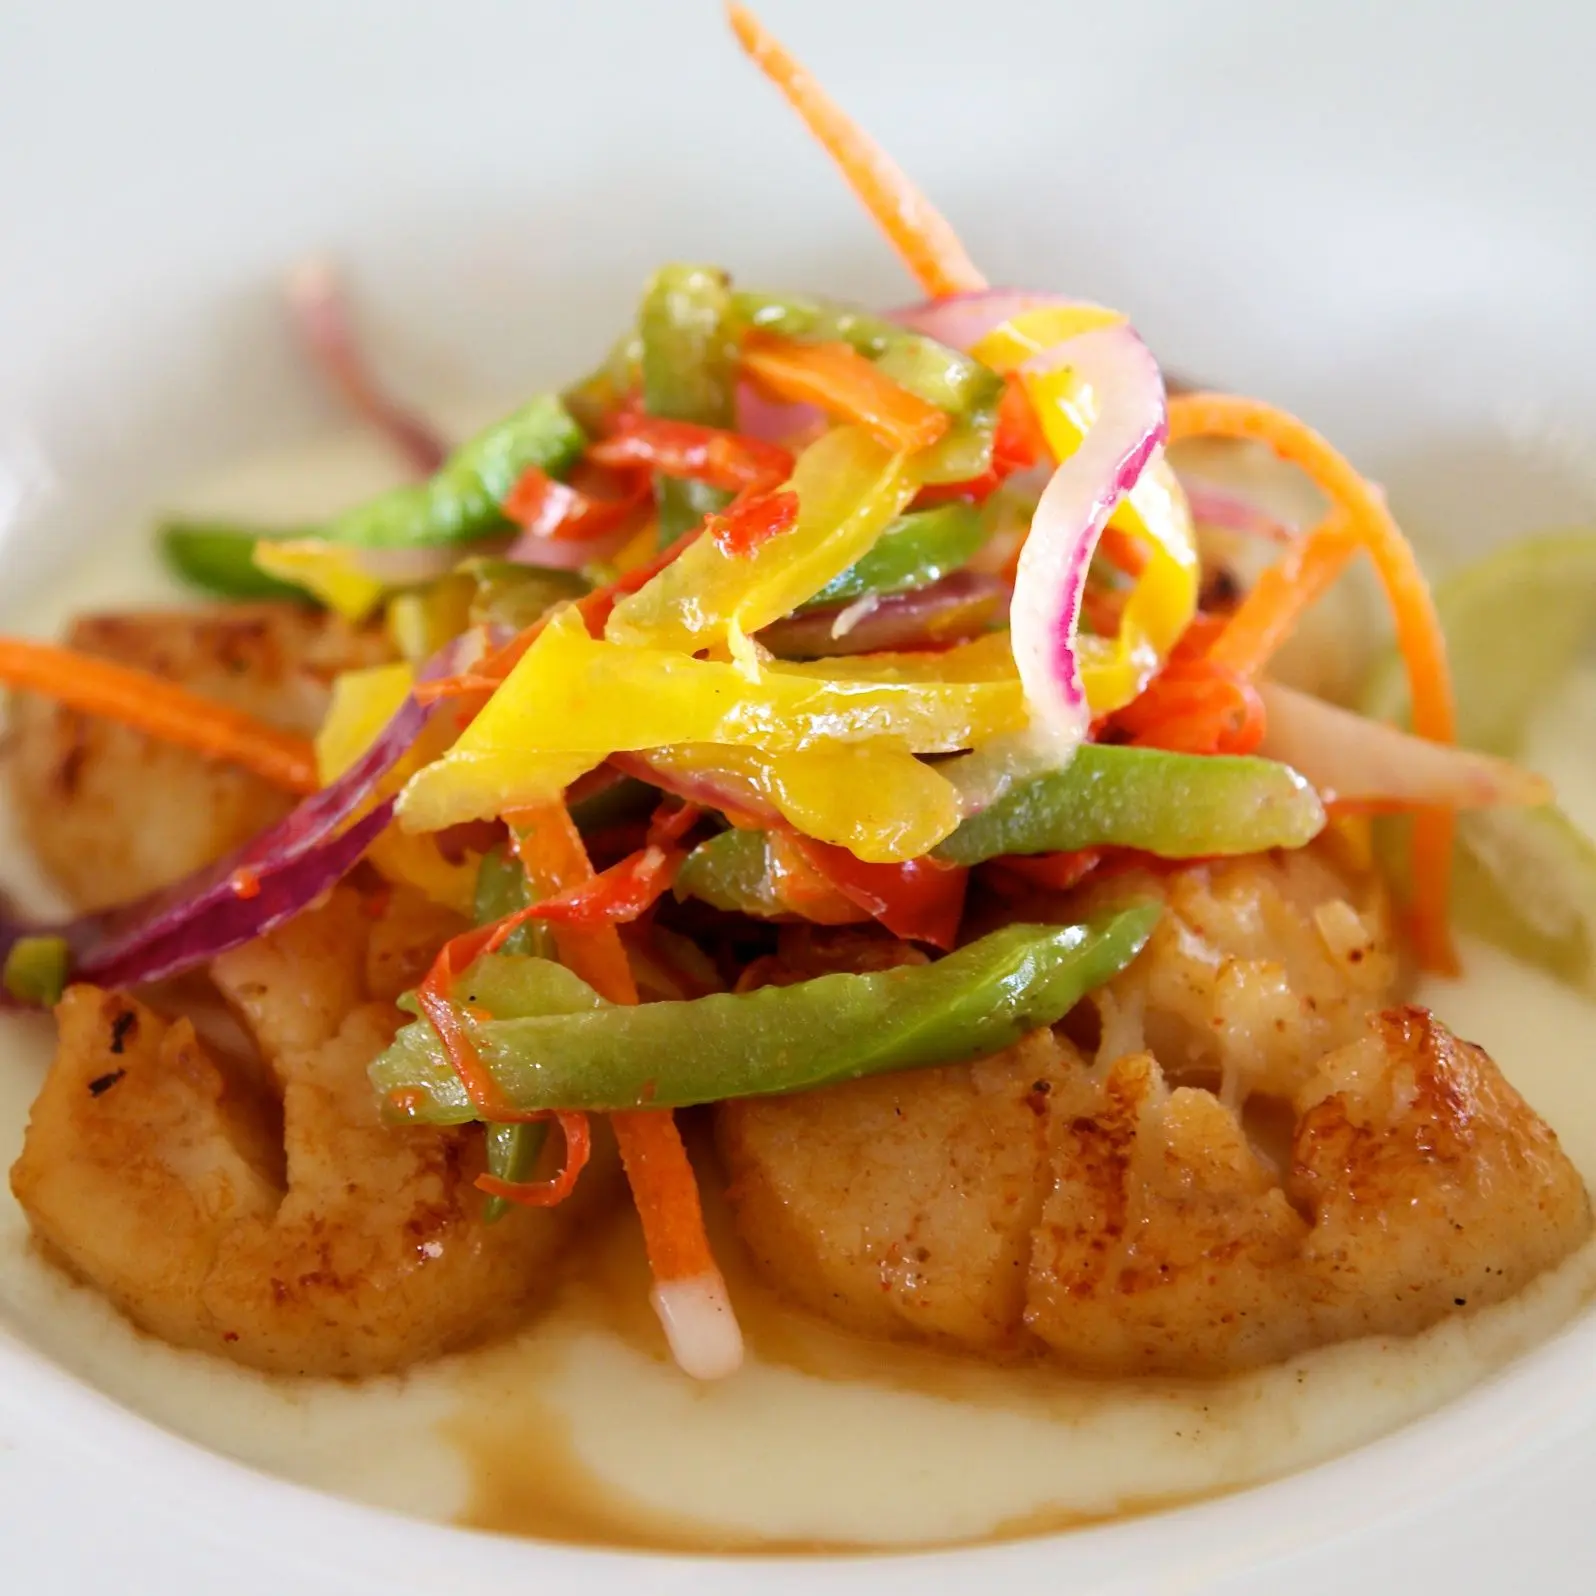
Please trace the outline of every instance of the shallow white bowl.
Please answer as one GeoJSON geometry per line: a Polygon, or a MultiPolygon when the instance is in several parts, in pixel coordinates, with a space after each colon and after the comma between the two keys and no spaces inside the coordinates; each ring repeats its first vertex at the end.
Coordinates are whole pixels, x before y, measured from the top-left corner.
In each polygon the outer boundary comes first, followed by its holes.
{"type": "MultiPolygon", "coordinates": [[[[603,347],[651,266],[668,256],[721,259],[746,279],[898,302],[913,291],[783,108],[735,55],[711,1],[279,0],[269,8],[169,0],[12,0],[0,20],[0,601],[25,623],[30,592],[92,560],[96,540],[210,465],[324,430],[331,414],[283,340],[275,292],[283,267],[311,249],[336,254],[356,275],[389,371],[411,393],[521,390],[578,369],[603,347]]],[[[1596,513],[1596,220],[1595,12],[1574,4],[1269,4],[1262,0],[1145,3],[766,0],[765,16],[937,196],[994,279],[1122,304],[1171,367],[1297,407],[1387,485],[1399,513],[1443,562],[1496,536],[1596,513]]],[[[1456,1593],[1585,1591],[1596,1538],[1586,1504],[1596,1457],[1596,1328],[1586,1322],[1438,1416],[1342,1461],[1225,1501],[1054,1540],[910,1559],[745,1565],[559,1551],[414,1525],[263,1479],[146,1426],[0,1331],[0,1533],[6,1589],[237,1593],[486,1590],[962,1590],[1044,1582],[1058,1592],[1406,1592],[1418,1580],[1456,1593]]]]}

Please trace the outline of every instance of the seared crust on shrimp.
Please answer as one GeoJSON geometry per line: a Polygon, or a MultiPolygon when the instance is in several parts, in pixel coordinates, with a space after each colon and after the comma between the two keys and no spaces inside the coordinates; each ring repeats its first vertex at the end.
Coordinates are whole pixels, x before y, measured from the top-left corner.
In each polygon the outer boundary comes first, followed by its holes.
{"type": "MultiPolygon", "coordinates": [[[[9,737],[12,792],[24,834],[35,855],[75,905],[86,910],[107,907],[163,886],[219,857],[284,815],[295,800],[251,772],[151,739],[123,725],[84,715],[48,700],[21,695],[12,705],[9,737]]],[[[355,630],[334,616],[293,604],[228,605],[81,617],[65,639],[72,648],[149,670],[285,730],[312,735],[325,715],[330,680],[340,671],[381,662],[391,650],[379,630],[355,630]]]]}
{"type": "MultiPolygon", "coordinates": [[[[254,1038],[270,1078],[267,1091],[200,1039],[188,1018],[171,1021],[123,994],[74,986],[59,1006],[60,1049],[36,1103],[11,1183],[39,1238],[137,1323],[172,1343],[218,1353],[262,1369],[295,1374],[358,1375],[396,1370],[502,1329],[524,1312],[573,1223],[575,1209],[512,1212],[492,1227],[481,1222],[481,1137],[469,1131],[383,1125],[366,1071],[401,1017],[388,1001],[371,1001],[373,972],[388,986],[405,961],[394,937],[373,961],[371,924],[357,895],[343,888],[325,906],[214,962],[214,981],[254,1038]]],[[[408,910],[415,947],[435,945],[450,930],[408,910]]]]}
{"type": "Polygon", "coordinates": [[[997,1354],[1046,1351],[1072,1369],[1100,1375],[1214,1375],[1271,1362],[1323,1343],[1369,1334],[1413,1334],[1452,1312],[1505,1299],[1565,1256],[1590,1233],[1585,1187],[1553,1135],[1479,1048],[1457,1039],[1422,1008],[1385,1008],[1394,974],[1384,902],[1362,877],[1323,855],[1188,868],[1161,883],[1170,911],[1146,953],[1097,998],[1102,1015],[1097,1061],[1061,1035],[1042,1032],[986,1062],[840,1086],[797,1099],[758,1099],[724,1105],[716,1123],[739,1227],[763,1272],[793,1299],[850,1327],[997,1354]]]}

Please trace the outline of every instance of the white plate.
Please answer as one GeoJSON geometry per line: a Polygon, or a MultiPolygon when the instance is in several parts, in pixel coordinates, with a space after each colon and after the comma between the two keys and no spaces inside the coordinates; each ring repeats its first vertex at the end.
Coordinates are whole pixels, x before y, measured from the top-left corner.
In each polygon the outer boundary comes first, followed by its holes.
{"type": "MultiPolygon", "coordinates": [[[[357,274],[390,370],[410,393],[519,390],[582,366],[661,257],[720,258],[746,278],[900,301],[911,291],[822,161],[731,48],[713,3],[281,0],[271,6],[12,0],[0,19],[0,591],[14,616],[49,577],[89,568],[94,543],[208,465],[315,434],[331,417],[282,340],[273,292],[282,266],[310,248],[333,251],[357,274]]],[[[1596,98],[1587,89],[1596,13],[1570,5],[1164,3],[992,5],[767,0],[769,19],[943,203],[995,280],[1066,290],[1126,306],[1170,365],[1298,407],[1387,485],[1400,514],[1444,559],[1493,536],[1596,513],[1596,218],[1596,98]]],[[[1588,1320],[1438,1416],[1336,1463],[1222,1502],[1041,1543],[871,1563],[733,1565],[562,1552],[409,1524],[266,1480],[166,1436],[13,1346],[0,1346],[0,1535],[6,1589],[183,1593],[477,1590],[954,1590],[1045,1580],[1057,1592],[1407,1592],[1417,1580],[1467,1596],[1513,1588],[1584,1592],[1596,1539],[1586,1503],[1596,1456],[1596,1332],[1588,1320]]]]}

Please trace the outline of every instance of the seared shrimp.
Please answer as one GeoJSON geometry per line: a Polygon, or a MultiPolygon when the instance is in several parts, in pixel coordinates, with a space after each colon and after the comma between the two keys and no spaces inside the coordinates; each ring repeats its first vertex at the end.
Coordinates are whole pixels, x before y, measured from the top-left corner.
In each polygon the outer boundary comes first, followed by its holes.
{"type": "Polygon", "coordinates": [[[1093,1052],[1045,1031],[981,1063],[860,1082],[800,1097],[725,1104],[716,1123],[738,1225],[762,1271],[795,1301],[860,1330],[1005,1355],[1045,1351],[1072,1369],[1104,1375],[1213,1375],[1277,1360],[1315,1345],[1364,1334],[1412,1334],[1455,1310],[1505,1299],[1573,1249],[1591,1229],[1585,1187],[1555,1138],[1480,1049],[1456,1039],[1422,1009],[1390,1008],[1395,968],[1385,903],[1374,882],[1325,851],[1182,870],[1161,882],[1170,911],[1143,957],[1096,998],[1101,1024],[1067,1026],[1093,1052]]]}
{"type": "Polygon", "coordinates": [[[124,994],[74,986],[59,1007],[60,1049],[35,1105],[11,1184],[37,1235],[79,1275],[100,1289],[135,1322],[166,1340],[283,1373],[351,1376],[396,1370],[499,1330],[525,1311],[574,1221],[571,1203],[556,1211],[513,1211],[494,1226],[481,1223],[482,1198],[471,1186],[482,1160],[481,1137],[473,1132],[382,1125],[366,1069],[402,1017],[390,1002],[451,930],[440,912],[404,902],[374,927],[358,895],[340,888],[324,906],[215,961],[211,976],[254,1040],[266,1071],[265,1089],[199,1037],[189,1019],[170,1020],[124,994]]]}
{"type": "MultiPolygon", "coordinates": [[[[92,910],[120,903],[167,884],[219,857],[286,813],[294,799],[248,772],[151,739],[125,726],[89,717],[40,698],[18,697],[11,707],[11,790],[25,837],[35,855],[76,906],[92,910]]],[[[88,616],[76,620],[66,640],[74,648],[146,669],[258,716],[277,727],[309,735],[318,728],[326,707],[329,682],[339,671],[380,662],[390,651],[380,631],[356,631],[335,617],[292,604],[198,606],[178,611],[88,616]]]]}

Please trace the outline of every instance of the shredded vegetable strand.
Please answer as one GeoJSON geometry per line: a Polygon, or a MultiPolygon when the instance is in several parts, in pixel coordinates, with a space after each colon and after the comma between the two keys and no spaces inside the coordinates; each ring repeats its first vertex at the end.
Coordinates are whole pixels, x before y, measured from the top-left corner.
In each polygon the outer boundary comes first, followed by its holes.
{"type": "Polygon", "coordinates": [[[950,226],[878,144],[846,115],[805,69],[750,11],[739,5],[731,5],[728,16],[739,43],[762,72],[777,87],[841,171],[842,175],[928,295],[938,297],[984,289],[987,285],[950,226]]]}
{"type": "Polygon", "coordinates": [[[860,424],[884,447],[909,453],[931,447],[947,432],[950,422],[947,413],[899,385],[851,347],[841,343],[807,344],[764,336],[750,336],[742,352],[742,367],[776,398],[796,403],[813,403],[839,419],[860,424]]]}
{"type": "Polygon", "coordinates": [[[367,421],[392,444],[419,478],[429,476],[443,466],[449,449],[435,430],[387,394],[368,370],[352,327],[348,304],[337,274],[327,262],[313,259],[304,263],[291,274],[287,287],[288,304],[298,332],[308,352],[353,413],[367,421]]]}
{"type": "MultiPolygon", "coordinates": [[[[741,1339],[705,1232],[698,1188],[672,1113],[668,1109],[616,1113],[610,1117],[641,1221],[655,1288],[654,1301],[676,1358],[686,1371],[707,1379],[732,1372],[741,1362],[741,1339]]],[[[507,814],[519,856],[530,873],[570,891],[595,878],[585,847],[567,807],[561,803],[507,814]]],[[[635,1004],[639,997],[625,949],[613,924],[582,928],[555,921],[554,932],[561,959],[612,1003],[635,1004]]]]}
{"type": "Polygon", "coordinates": [[[1247,677],[1258,674],[1290,635],[1303,614],[1327,591],[1356,553],[1359,545],[1340,518],[1335,516],[1277,564],[1266,569],[1231,618],[1209,652],[1209,660],[1247,677]]]}
{"type": "MultiPolygon", "coordinates": [[[[1408,671],[1415,733],[1434,742],[1451,743],[1456,739],[1455,710],[1445,640],[1429,589],[1412,550],[1377,491],[1320,435],[1295,418],[1257,400],[1201,392],[1169,400],[1170,442],[1201,435],[1261,441],[1283,459],[1305,471],[1343,515],[1348,536],[1371,555],[1394,614],[1398,644],[1408,671]]],[[[1412,930],[1418,956],[1427,968],[1443,972],[1457,969],[1447,922],[1455,819],[1450,811],[1432,808],[1416,815],[1412,849],[1412,930]]]]}
{"type": "Polygon", "coordinates": [[[191,692],[152,673],[57,646],[12,638],[0,638],[0,684],[51,698],[79,712],[120,722],[159,740],[238,765],[291,792],[310,795],[320,787],[313,748],[307,740],[265,724],[242,711],[191,692]]]}

